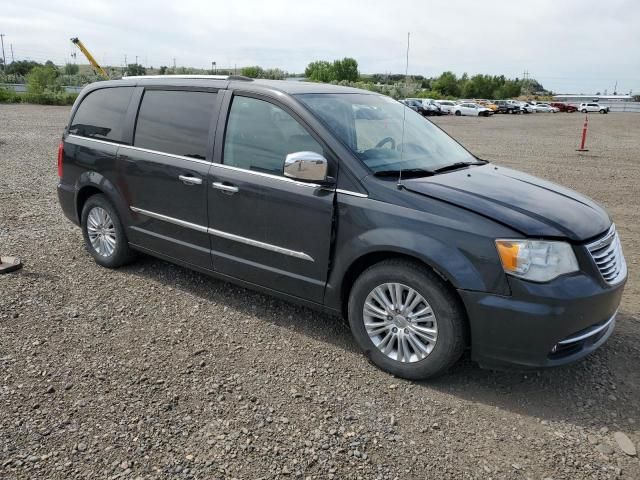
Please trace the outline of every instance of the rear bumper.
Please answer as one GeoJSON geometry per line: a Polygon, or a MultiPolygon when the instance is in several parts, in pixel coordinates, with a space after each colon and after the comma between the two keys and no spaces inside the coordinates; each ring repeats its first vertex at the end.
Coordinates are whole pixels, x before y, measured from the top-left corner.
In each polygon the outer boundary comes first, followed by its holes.
{"type": "Polygon", "coordinates": [[[65,216],[75,224],[79,226],[79,221],[75,206],[75,199],[76,191],[74,186],[61,183],[57,184],[57,191],[58,195],[59,203],[63,212],[65,216]]]}
{"type": "Polygon", "coordinates": [[[511,366],[524,367],[553,367],[573,362],[588,355],[605,343],[615,328],[615,318],[624,288],[624,282],[612,287],[604,287],[600,280],[581,274],[559,278],[547,284],[537,284],[509,278],[513,294],[508,297],[479,292],[459,291],[466,307],[471,327],[472,349],[472,358],[482,366],[490,368],[499,368],[511,366]]]}

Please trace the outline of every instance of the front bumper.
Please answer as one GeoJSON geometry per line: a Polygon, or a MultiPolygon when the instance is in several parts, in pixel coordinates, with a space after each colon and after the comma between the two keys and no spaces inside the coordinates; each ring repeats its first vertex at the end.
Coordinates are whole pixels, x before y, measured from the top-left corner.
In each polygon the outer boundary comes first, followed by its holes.
{"type": "Polygon", "coordinates": [[[487,368],[500,368],[508,366],[531,367],[546,367],[567,364],[586,356],[604,344],[615,328],[615,316],[621,300],[625,281],[613,286],[605,286],[600,279],[580,273],[575,275],[561,277],[545,284],[538,284],[509,277],[512,296],[500,296],[481,292],[459,291],[465,305],[470,322],[472,343],[472,359],[487,368]]]}

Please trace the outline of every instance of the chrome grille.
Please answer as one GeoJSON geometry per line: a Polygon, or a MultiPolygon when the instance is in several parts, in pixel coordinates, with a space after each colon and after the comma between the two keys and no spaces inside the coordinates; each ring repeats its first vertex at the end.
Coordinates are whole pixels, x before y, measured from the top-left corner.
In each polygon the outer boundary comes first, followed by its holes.
{"type": "Polygon", "coordinates": [[[626,263],[623,254],[620,239],[613,224],[608,232],[600,239],[588,245],[587,248],[591,255],[597,267],[605,281],[611,285],[621,282],[626,277],[627,271],[626,263]]]}

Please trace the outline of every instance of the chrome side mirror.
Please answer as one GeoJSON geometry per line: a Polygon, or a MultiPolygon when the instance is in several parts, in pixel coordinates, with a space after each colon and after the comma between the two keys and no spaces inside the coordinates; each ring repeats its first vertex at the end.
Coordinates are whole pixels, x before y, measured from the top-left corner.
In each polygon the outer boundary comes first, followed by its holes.
{"type": "Polygon", "coordinates": [[[327,178],[328,163],[325,157],[317,153],[308,151],[301,151],[288,154],[285,159],[284,163],[283,172],[284,176],[290,178],[303,181],[325,182],[327,178]]]}

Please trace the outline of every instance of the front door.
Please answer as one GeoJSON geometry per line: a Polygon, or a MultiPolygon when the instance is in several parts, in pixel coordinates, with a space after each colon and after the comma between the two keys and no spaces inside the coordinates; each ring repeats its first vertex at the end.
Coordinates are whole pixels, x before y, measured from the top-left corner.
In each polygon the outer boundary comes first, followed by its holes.
{"type": "Polygon", "coordinates": [[[211,165],[212,149],[210,129],[216,113],[217,93],[206,91],[192,91],[148,89],[143,93],[136,124],[133,146],[121,146],[118,151],[117,168],[123,174],[117,175],[132,214],[132,221],[128,232],[129,240],[134,244],[191,264],[211,269],[210,244],[207,229],[207,176],[211,165]]]}
{"type": "Polygon", "coordinates": [[[334,191],[316,184],[299,182],[284,177],[282,173],[286,154],[302,151],[312,151],[327,156],[322,146],[294,116],[284,108],[264,99],[235,95],[232,100],[227,119],[221,163],[213,163],[208,181],[209,197],[209,229],[214,267],[216,271],[265,287],[318,303],[322,302],[327,274],[331,243],[334,191]]]}

